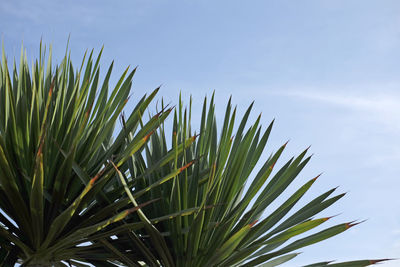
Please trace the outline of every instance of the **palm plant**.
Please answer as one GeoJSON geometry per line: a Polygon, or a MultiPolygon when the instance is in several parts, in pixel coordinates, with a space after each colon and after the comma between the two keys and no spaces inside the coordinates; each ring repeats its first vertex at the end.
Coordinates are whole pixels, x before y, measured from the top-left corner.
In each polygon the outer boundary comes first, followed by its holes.
{"type": "MultiPolygon", "coordinates": [[[[259,117],[246,131],[251,106],[244,115],[234,135],[236,112],[228,102],[221,132],[218,137],[213,98],[208,108],[205,99],[198,137],[191,129],[191,108],[184,109],[181,99],[174,116],[171,139],[167,141],[165,120],[173,109],[162,106],[161,111],[145,120],[143,116],[159,89],[140,99],[128,117],[121,116],[128,99],[134,72],[125,70],[113,89],[108,90],[113,63],[100,83],[100,59],[102,50],[95,59],[92,51],[76,71],[67,53],[58,66],[52,67],[50,52],[46,66],[44,51],[41,46],[39,58],[30,70],[23,49],[18,71],[15,62],[10,74],[4,48],[0,66],[0,266],[14,266],[17,262],[25,266],[122,266],[256,266],[276,266],[295,257],[298,249],[323,240],[345,231],[357,223],[343,223],[313,234],[306,234],[330,218],[313,218],[320,212],[339,200],[344,194],[332,196],[334,189],[330,190],[293,212],[294,206],[315,182],[316,177],[307,182],[276,209],[268,213],[264,212],[284,192],[308,162],[307,150],[290,160],[276,172],[272,169],[285,148],[286,144],[269,157],[257,173],[253,173],[267,143],[273,122],[262,134],[259,117]],[[120,116],[123,128],[116,131],[114,126],[120,116]],[[293,237],[298,240],[286,245],[293,237]]],[[[365,266],[379,261],[366,260],[336,265],[328,262],[317,263],[311,266],[365,266]]]]}
{"type": "MultiPolygon", "coordinates": [[[[114,127],[128,100],[134,70],[129,73],[125,70],[113,90],[109,91],[109,82],[113,64],[109,68],[101,85],[99,80],[100,72],[99,62],[101,54],[94,61],[93,50],[85,61],[86,54],[79,69],[75,70],[67,53],[59,66],[53,67],[51,61],[51,48],[46,69],[44,50],[41,45],[40,55],[30,70],[23,49],[18,71],[15,63],[11,73],[3,50],[0,72],[0,255],[1,266],[13,266],[17,261],[26,266],[65,266],[66,261],[79,266],[84,262],[100,266],[114,266],[120,264],[136,266],[153,254],[152,262],[171,260],[163,238],[157,230],[145,223],[141,208],[151,202],[132,205],[131,200],[124,194],[116,194],[115,189],[123,187],[114,168],[123,168],[134,153],[140,153],[151,134],[169,114],[172,109],[165,109],[144,123],[141,117],[159,89],[140,99],[125,123],[124,132],[115,132],[114,127]],[[121,254],[111,238],[116,232],[112,230],[120,225],[137,210],[141,219],[123,228],[129,230],[145,227],[157,241],[157,246],[148,248],[141,237],[135,236],[136,249],[127,255],[121,254]],[[125,141],[125,133],[130,133],[132,138],[128,145],[125,141]],[[157,251],[161,251],[159,260],[157,251]]],[[[180,214],[166,216],[152,219],[158,222],[180,214]]]]}
{"type": "MultiPolygon", "coordinates": [[[[331,189],[294,211],[296,204],[316,181],[319,175],[309,180],[275,209],[267,213],[266,209],[271,206],[299,174],[312,156],[307,156],[307,149],[284,164],[275,172],[274,167],[285,148],[285,143],[264,162],[259,170],[255,170],[271,133],[273,121],[262,133],[260,123],[261,115],[246,131],[245,129],[252,107],[248,108],[235,132],[236,108],[232,110],[231,99],[227,105],[223,125],[219,134],[216,121],[214,100],[214,94],[209,105],[205,97],[201,119],[199,138],[181,154],[176,153],[174,160],[150,174],[142,171],[152,166],[168,153],[167,139],[171,140],[172,148],[176,148],[192,136],[191,115],[192,100],[187,110],[179,98],[179,109],[175,112],[171,136],[167,138],[164,125],[152,135],[146,149],[145,157],[139,154],[134,155],[129,177],[133,177],[129,185],[136,190],[142,190],[165,175],[184,166],[191,165],[156,189],[137,198],[143,202],[147,202],[155,198],[161,198],[160,202],[149,205],[147,216],[151,217],[160,214],[181,212],[192,207],[198,207],[195,213],[183,218],[177,217],[159,224],[158,228],[166,237],[174,259],[174,266],[255,266],[261,264],[265,267],[279,265],[292,259],[298,255],[297,249],[322,241],[343,232],[358,224],[354,222],[341,223],[312,234],[308,232],[326,222],[331,217],[314,218],[317,214],[330,206],[344,196],[344,194],[333,195],[336,189],[331,189]],[[297,240],[287,244],[292,238],[297,240]]],[[[337,264],[323,262],[311,266],[366,266],[382,260],[362,260],[337,264]]]]}

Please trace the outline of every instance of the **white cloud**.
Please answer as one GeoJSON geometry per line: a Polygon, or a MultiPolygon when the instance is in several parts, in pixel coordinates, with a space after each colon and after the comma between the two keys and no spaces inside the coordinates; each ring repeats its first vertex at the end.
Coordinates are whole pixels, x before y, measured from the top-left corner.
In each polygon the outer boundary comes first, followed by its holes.
{"type": "Polygon", "coordinates": [[[394,90],[375,92],[370,90],[360,93],[360,90],[349,89],[348,91],[326,90],[305,89],[303,90],[298,90],[280,91],[277,95],[292,97],[301,98],[315,102],[323,103],[336,106],[339,106],[354,112],[358,112],[360,117],[364,119],[372,119],[384,125],[388,130],[395,131],[400,131],[400,92],[398,93],[394,90]]]}
{"type": "MultiPolygon", "coordinates": [[[[392,231],[393,235],[400,235],[400,228],[396,228],[398,229],[395,229],[392,231]]],[[[400,240],[399,242],[399,248],[400,246],[400,240]]]]}

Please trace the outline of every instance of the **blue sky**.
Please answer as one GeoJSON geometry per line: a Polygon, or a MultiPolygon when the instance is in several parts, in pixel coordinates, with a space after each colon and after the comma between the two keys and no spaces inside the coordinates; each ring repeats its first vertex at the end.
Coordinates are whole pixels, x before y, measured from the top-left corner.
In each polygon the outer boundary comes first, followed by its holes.
{"type": "MultiPolygon", "coordinates": [[[[78,63],[85,49],[94,48],[97,52],[104,43],[103,71],[115,58],[115,73],[120,73],[128,65],[140,67],[134,79],[133,96],[140,96],[163,84],[160,96],[175,104],[180,90],[186,99],[193,94],[196,111],[205,95],[209,95],[215,90],[218,111],[221,115],[230,94],[241,112],[255,99],[255,114],[262,112],[264,125],[277,118],[267,154],[290,138],[286,157],[292,156],[311,144],[311,151],[315,156],[299,179],[299,184],[321,172],[325,172],[311,192],[312,196],[339,185],[338,192],[349,192],[347,196],[328,211],[327,215],[342,213],[332,223],[348,221],[354,219],[369,220],[339,236],[302,250],[303,254],[285,266],[296,266],[321,260],[344,260],[370,258],[400,258],[400,252],[400,50],[400,1],[377,0],[231,1],[171,1],[154,0],[106,1],[38,1],[2,0],[0,4],[0,33],[9,57],[19,56],[22,40],[28,52],[28,59],[33,59],[37,54],[40,37],[47,44],[52,43],[56,60],[62,58],[69,33],[73,60],[78,63]]],[[[398,266],[400,262],[388,262],[381,266],[398,266]]]]}

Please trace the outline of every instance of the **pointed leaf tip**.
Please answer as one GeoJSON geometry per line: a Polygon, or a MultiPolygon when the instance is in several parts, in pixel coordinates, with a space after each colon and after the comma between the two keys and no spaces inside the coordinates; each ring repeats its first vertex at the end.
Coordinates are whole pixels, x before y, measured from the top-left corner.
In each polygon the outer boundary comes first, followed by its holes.
{"type": "Polygon", "coordinates": [[[329,220],[342,214],[341,213],[331,216],[323,218],[324,220],[325,221],[329,220]]]}
{"type": "Polygon", "coordinates": [[[251,227],[253,227],[258,221],[259,220],[256,220],[248,225],[251,227]]]}
{"type": "Polygon", "coordinates": [[[315,176],[312,180],[316,181],[323,173],[318,174],[316,177],[315,176]]]}
{"type": "Polygon", "coordinates": [[[89,181],[90,185],[93,185],[100,176],[105,172],[105,168],[103,169],[98,173],[89,181]]]}
{"type": "Polygon", "coordinates": [[[197,139],[198,136],[200,136],[200,134],[195,134],[192,138],[193,141],[197,139]]]}
{"type": "Polygon", "coordinates": [[[145,141],[147,141],[154,132],[153,130],[142,139],[145,141]]]}
{"type": "Polygon", "coordinates": [[[285,148],[290,140],[290,139],[286,141],[283,146],[285,148]]]}
{"type": "Polygon", "coordinates": [[[148,205],[149,204],[150,204],[159,200],[161,198],[157,198],[153,199],[144,203],[142,203],[134,207],[128,209],[124,211],[124,215],[126,216],[133,212],[134,212],[148,205]]]}
{"type": "Polygon", "coordinates": [[[272,162],[274,163],[269,167],[271,171],[272,169],[273,171],[273,169],[277,161],[274,161],[276,162],[272,162]]]}
{"type": "Polygon", "coordinates": [[[348,229],[364,222],[366,220],[358,222],[353,221],[348,223],[346,223],[346,229],[348,229]]]}
{"type": "Polygon", "coordinates": [[[159,118],[163,111],[161,111],[159,112],[153,116],[156,118],[159,118]]]}
{"type": "Polygon", "coordinates": [[[176,106],[169,108],[166,110],[165,111],[163,110],[154,115],[154,118],[158,118],[164,113],[168,114],[171,113],[171,112],[175,107],[176,106]]]}
{"type": "Polygon", "coordinates": [[[43,153],[44,139],[43,137],[42,139],[39,146],[37,153],[37,157],[38,157],[43,153]]]}
{"type": "Polygon", "coordinates": [[[54,78],[50,86],[50,87],[49,91],[48,96],[51,97],[53,93],[53,89],[55,84],[55,78],[54,78]]]}
{"type": "Polygon", "coordinates": [[[179,169],[180,173],[181,172],[191,166],[194,162],[194,160],[190,162],[179,169]]]}
{"type": "Polygon", "coordinates": [[[375,264],[380,262],[394,260],[392,259],[378,259],[376,260],[369,260],[370,264],[375,264]]]}
{"type": "Polygon", "coordinates": [[[85,113],[85,118],[87,119],[89,117],[91,110],[93,106],[94,105],[90,105],[88,109],[85,113]]]}

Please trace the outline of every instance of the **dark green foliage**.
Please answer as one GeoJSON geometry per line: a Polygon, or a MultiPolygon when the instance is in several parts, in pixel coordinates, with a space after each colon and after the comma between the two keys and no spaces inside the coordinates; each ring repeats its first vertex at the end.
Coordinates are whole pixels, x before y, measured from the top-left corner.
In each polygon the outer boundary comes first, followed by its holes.
{"type": "MultiPolygon", "coordinates": [[[[317,214],[339,200],[344,194],[333,196],[335,189],[330,190],[301,207],[294,206],[311,187],[319,176],[309,180],[274,210],[266,211],[295,179],[310,159],[307,155],[307,149],[287,162],[279,169],[275,171],[274,167],[285,148],[285,143],[264,162],[259,162],[272,128],[273,122],[263,131],[260,124],[261,115],[246,129],[252,105],[247,109],[235,132],[236,108],[232,108],[230,99],[227,105],[222,127],[217,127],[213,96],[208,106],[205,98],[200,124],[200,136],[181,154],[175,153],[175,159],[151,174],[139,171],[148,169],[167,155],[167,139],[171,140],[172,146],[175,150],[193,136],[191,121],[191,101],[188,109],[184,108],[181,99],[175,112],[171,136],[166,136],[164,124],[150,139],[150,143],[146,145],[146,157],[137,155],[131,169],[130,177],[140,177],[132,186],[137,190],[148,187],[151,183],[170,173],[177,171],[182,166],[188,167],[155,190],[151,191],[139,198],[143,202],[156,198],[162,199],[160,203],[150,203],[147,215],[151,217],[161,213],[172,213],[183,212],[189,208],[198,207],[197,211],[185,217],[177,217],[162,223],[158,228],[167,238],[176,266],[257,266],[275,266],[295,258],[297,249],[322,241],[345,231],[356,224],[344,223],[309,234],[310,230],[318,227],[330,218],[315,218],[317,214]],[[255,167],[260,163],[262,167],[258,171],[255,167]]],[[[371,265],[373,261],[359,261],[350,264],[357,266],[371,265]]]]}
{"type": "MultiPolygon", "coordinates": [[[[255,169],[266,146],[273,122],[263,132],[260,125],[261,116],[246,129],[251,105],[241,120],[239,126],[235,129],[236,111],[228,102],[222,128],[217,128],[214,101],[204,101],[199,134],[192,133],[191,108],[184,109],[181,99],[174,115],[171,136],[166,136],[164,122],[173,109],[167,108],[146,120],[142,116],[157,93],[158,89],[140,99],[128,117],[121,116],[129,97],[134,71],[126,69],[114,87],[108,88],[113,64],[109,67],[104,79],[100,82],[100,53],[96,59],[90,53],[79,69],[75,69],[66,54],[59,66],[52,66],[50,54],[46,65],[43,48],[30,70],[23,51],[18,71],[15,63],[11,72],[3,49],[0,72],[0,256],[1,266],[13,266],[18,262],[26,266],[87,266],[91,264],[98,266],[256,266],[275,266],[295,258],[298,249],[325,240],[350,228],[354,223],[344,223],[309,234],[310,230],[321,226],[328,218],[315,218],[317,214],[339,200],[344,194],[333,196],[333,188],[300,208],[294,207],[317,179],[313,177],[275,209],[265,212],[295,179],[310,159],[306,150],[275,171],[274,166],[286,147],[285,143],[262,164],[260,170],[255,169]],[[121,131],[113,130],[119,117],[122,123],[121,131]]],[[[312,266],[365,266],[378,261],[357,261],[339,264],[319,263],[312,266]]]]}
{"type": "MultiPolygon", "coordinates": [[[[125,195],[114,193],[121,185],[112,163],[121,166],[134,154],[140,152],[151,134],[168,115],[171,110],[166,110],[142,124],[142,116],[158,90],[140,99],[132,113],[126,121],[124,132],[115,132],[114,127],[127,101],[135,70],[128,72],[127,68],[113,89],[108,86],[113,64],[109,68],[103,82],[99,81],[100,70],[99,63],[101,52],[95,61],[91,52],[80,68],[76,71],[67,55],[59,66],[52,67],[50,54],[46,68],[44,53],[41,48],[39,59],[33,65],[30,71],[23,51],[18,72],[15,65],[11,74],[3,51],[0,75],[0,208],[4,213],[0,215],[1,258],[12,266],[17,259],[26,265],[63,265],[62,260],[79,260],[89,262],[120,259],[127,264],[135,264],[144,257],[140,251],[129,256],[122,256],[114,246],[111,238],[114,227],[124,224],[124,218],[149,203],[133,206],[125,195]],[[125,142],[125,131],[133,135],[130,144],[125,142]]],[[[144,227],[140,225],[126,226],[126,229],[144,227]]]]}

